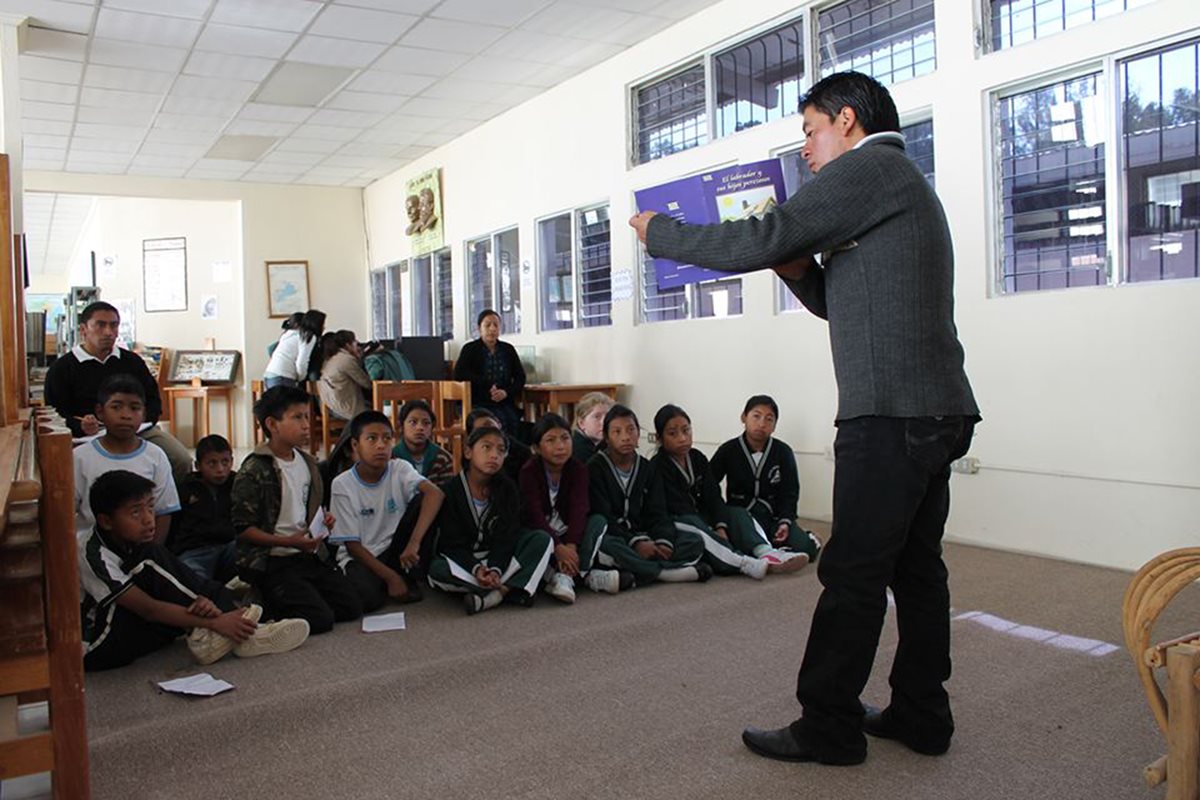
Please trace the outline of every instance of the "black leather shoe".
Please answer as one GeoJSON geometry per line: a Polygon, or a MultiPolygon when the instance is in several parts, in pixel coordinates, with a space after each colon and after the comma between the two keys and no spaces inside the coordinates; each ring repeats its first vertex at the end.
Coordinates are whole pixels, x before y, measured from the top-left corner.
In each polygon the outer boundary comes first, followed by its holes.
{"type": "Polygon", "coordinates": [[[948,751],[950,744],[949,738],[936,741],[926,741],[918,739],[901,729],[885,711],[863,703],[864,713],[863,729],[866,734],[878,738],[895,740],[900,742],[913,751],[923,755],[936,756],[944,754],[948,751]]]}
{"type": "Polygon", "coordinates": [[[849,755],[819,752],[805,739],[796,735],[792,726],[787,726],[779,729],[767,730],[749,727],[743,731],[742,738],[745,745],[756,754],[771,759],[794,762],[814,762],[823,764],[844,766],[860,764],[866,759],[865,751],[860,755],[849,755]]]}

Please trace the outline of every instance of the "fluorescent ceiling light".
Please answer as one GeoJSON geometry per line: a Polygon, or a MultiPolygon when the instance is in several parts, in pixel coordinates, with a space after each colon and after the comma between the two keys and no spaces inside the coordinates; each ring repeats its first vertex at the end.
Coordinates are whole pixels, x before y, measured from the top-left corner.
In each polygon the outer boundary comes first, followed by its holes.
{"type": "Polygon", "coordinates": [[[264,83],[253,98],[256,102],[269,104],[315,108],[326,98],[345,83],[357,70],[351,68],[320,65],[289,61],[282,63],[264,83]]]}
{"type": "Polygon", "coordinates": [[[278,141],[277,137],[246,135],[223,135],[208,151],[205,158],[255,162],[278,141]]]}

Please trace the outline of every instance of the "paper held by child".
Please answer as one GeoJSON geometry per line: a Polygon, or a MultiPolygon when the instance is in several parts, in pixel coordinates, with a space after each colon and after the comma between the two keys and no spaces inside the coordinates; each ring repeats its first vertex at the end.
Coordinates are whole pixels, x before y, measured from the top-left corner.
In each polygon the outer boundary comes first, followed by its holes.
{"type": "Polygon", "coordinates": [[[157,683],[158,688],[164,691],[173,693],[196,696],[209,697],[234,689],[233,685],[221,679],[215,679],[210,673],[201,673],[181,678],[157,683]]]}
{"type": "Polygon", "coordinates": [[[325,524],[325,517],[326,513],[325,509],[319,507],[313,519],[308,526],[311,538],[318,540],[324,539],[328,537],[331,531],[325,524]]]}
{"type": "Polygon", "coordinates": [[[370,616],[362,617],[362,633],[372,633],[406,629],[405,612],[395,612],[393,613],[381,614],[370,616]]]}

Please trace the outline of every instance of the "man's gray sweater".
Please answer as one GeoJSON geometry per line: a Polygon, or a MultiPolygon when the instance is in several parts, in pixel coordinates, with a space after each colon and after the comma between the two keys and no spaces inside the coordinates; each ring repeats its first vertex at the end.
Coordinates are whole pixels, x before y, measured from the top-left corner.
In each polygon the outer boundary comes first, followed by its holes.
{"type": "Polygon", "coordinates": [[[953,317],[953,249],[941,202],[918,169],[906,157],[900,137],[884,137],[868,141],[828,163],[787,201],[763,218],[701,226],[679,224],[662,213],[652,218],[647,230],[647,246],[651,255],[729,272],[747,272],[788,263],[805,256],[821,254],[821,265],[812,267],[804,279],[786,284],[812,313],[828,320],[834,369],[839,393],[838,421],[869,415],[899,417],[978,415],[953,317]]]}

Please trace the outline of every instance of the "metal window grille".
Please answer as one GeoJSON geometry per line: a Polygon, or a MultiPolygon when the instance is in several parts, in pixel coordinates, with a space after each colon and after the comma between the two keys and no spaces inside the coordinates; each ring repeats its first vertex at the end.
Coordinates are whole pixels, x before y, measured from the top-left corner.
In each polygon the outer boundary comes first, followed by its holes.
{"type": "Polygon", "coordinates": [[[466,245],[468,266],[469,305],[471,313],[469,322],[472,330],[476,327],[478,316],[483,310],[492,307],[493,289],[491,236],[468,241],[466,245]]]}
{"type": "Polygon", "coordinates": [[[932,72],[936,69],[934,0],[849,0],[819,12],[818,25],[822,76],[838,71],[855,70],[872,76],[886,85],[932,72]]]}
{"type": "Polygon", "coordinates": [[[609,206],[605,205],[576,211],[579,246],[577,265],[579,280],[579,323],[581,327],[611,326],[612,286],[609,206]]]}
{"type": "Polygon", "coordinates": [[[372,315],[372,339],[388,338],[388,309],[387,276],[386,269],[377,269],[370,271],[372,315]]]}
{"type": "Polygon", "coordinates": [[[712,56],[712,80],[714,85],[716,136],[723,137],[741,130],[798,113],[798,103],[805,76],[804,19],[800,18],[712,56]]]}
{"type": "Polygon", "coordinates": [[[413,327],[415,336],[431,336],[433,330],[432,307],[432,295],[433,291],[432,276],[432,260],[430,256],[413,258],[412,265],[413,327]]]}
{"type": "Polygon", "coordinates": [[[670,289],[659,289],[653,260],[643,252],[643,260],[640,279],[643,321],[656,322],[671,320],[684,319],[688,318],[687,286],[670,289]]]}
{"type": "Polygon", "coordinates": [[[433,253],[435,276],[435,309],[437,320],[436,333],[446,341],[453,339],[453,293],[451,251],[447,248],[433,253]]]}
{"type": "Polygon", "coordinates": [[[539,273],[541,277],[541,324],[542,330],[557,330],[574,328],[574,320],[571,215],[566,213],[538,222],[539,248],[539,273]]]}
{"type": "Polygon", "coordinates": [[[672,75],[634,89],[635,162],[639,164],[703,144],[707,141],[707,107],[704,63],[700,62],[672,75]]]}
{"type": "Polygon", "coordinates": [[[1101,284],[1107,281],[1105,146],[1104,102],[1100,94],[1101,76],[1095,73],[1000,98],[996,101],[997,189],[1001,273],[999,277],[1001,291],[1011,292],[1101,284]]]}
{"type": "Polygon", "coordinates": [[[493,277],[496,293],[495,307],[499,311],[502,321],[502,329],[507,333],[519,333],[521,328],[520,269],[519,239],[517,227],[495,234],[494,241],[494,251],[497,256],[495,264],[496,273],[493,277]]]}
{"type": "Polygon", "coordinates": [[[905,149],[909,158],[920,170],[930,184],[936,188],[933,125],[932,119],[901,127],[901,131],[905,137],[906,142],[905,149]]]}
{"type": "Polygon", "coordinates": [[[1154,0],[989,0],[989,16],[992,50],[1005,49],[1066,30],[1088,24],[1101,18],[1118,14],[1135,7],[1145,5],[1154,0]]]}
{"type": "Polygon", "coordinates": [[[391,264],[386,267],[387,275],[387,285],[389,314],[388,321],[387,338],[396,338],[402,336],[402,274],[407,271],[407,260],[391,264]]]}
{"type": "Polygon", "coordinates": [[[740,278],[733,278],[701,282],[694,285],[696,317],[701,318],[734,316],[742,314],[742,282],[740,278]]]}
{"type": "Polygon", "coordinates": [[[1200,277],[1200,82],[1200,40],[1193,41],[1123,61],[1119,66],[1122,83],[1121,145],[1126,195],[1127,234],[1126,238],[1127,278],[1130,282],[1200,277]]]}

